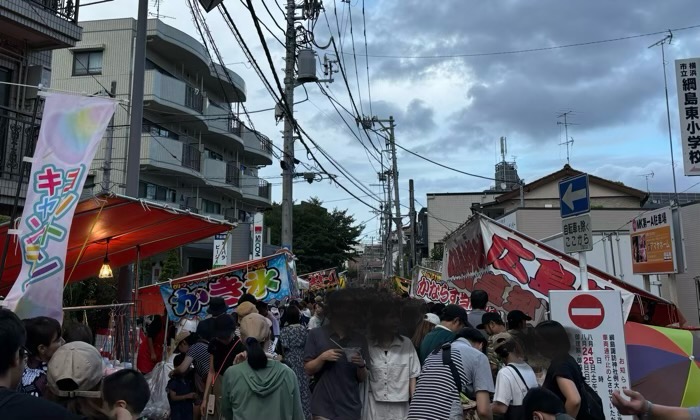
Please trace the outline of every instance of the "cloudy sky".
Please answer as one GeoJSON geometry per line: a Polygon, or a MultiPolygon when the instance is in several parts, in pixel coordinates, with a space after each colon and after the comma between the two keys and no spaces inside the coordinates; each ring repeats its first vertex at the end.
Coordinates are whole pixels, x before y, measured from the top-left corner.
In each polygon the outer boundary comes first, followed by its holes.
{"type": "MultiPolygon", "coordinates": [[[[556,116],[571,110],[569,134],[574,140],[570,161],[574,168],[646,190],[644,174],[655,173],[649,184],[651,191],[672,191],[672,171],[667,129],[661,50],[648,47],[666,35],[633,36],[700,25],[700,3],[696,0],[621,0],[617,1],[505,0],[494,1],[458,0],[365,0],[368,60],[365,56],[362,12],[363,0],[325,0],[325,9],[314,28],[316,42],[323,47],[332,32],[342,53],[352,96],[363,114],[396,119],[396,143],[426,157],[470,173],[493,177],[499,136],[508,137],[508,160],[516,159],[520,176],[529,182],[561,168],[566,162],[565,136],[556,116]],[[589,45],[505,54],[494,53],[539,49],[581,43],[589,45]],[[350,34],[354,35],[358,69],[356,75],[350,34]],[[613,42],[590,42],[631,37],[613,42]]],[[[295,114],[300,124],[316,142],[371,191],[382,196],[375,177],[379,166],[353,135],[316,84],[308,84],[308,100],[296,106],[295,114]]],[[[398,157],[401,203],[408,207],[408,178],[414,178],[417,202],[425,204],[427,192],[479,191],[489,186],[489,181],[450,172],[400,150],[398,157]]],[[[674,31],[673,43],[666,50],[672,129],[679,191],[700,192],[700,178],[683,177],[673,59],[700,56],[700,27],[674,31]]],[[[249,64],[219,13],[215,11],[205,17],[226,63],[247,81],[249,111],[274,107],[274,102],[249,64]]],[[[295,200],[318,196],[331,207],[346,208],[361,222],[373,218],[371,209],[328,181],[311,184],[295,184],[295,200]]],[[[250,14],[238,0],[224,1],[269,80],[273,80],[250,14]]],[[[81,9],[82,20],[136,16],[137,0],[117,0],[81,9]]],[[[163,0],[159,8],[165,22],[199,39],[186,3],[181,0],[163,0]]],[[[254,125],[281,147],[281,125],[276,125],[272,111],[253,114],[254,125]]],[[[262,0],[253,0],[258,15],[280,39],[283,35],[271,19],[284,26],[282,13],[272,0],[266,0],[272,16],[262,7],[262,0]]],[[[378,207],[377,200],[355,187],[316,150],[312,150],[327,171],[338,175],[338,181],[368,204],[378,207]]],[[[340,74],[334,74],[335,82],[324,88],[346,108],[352,110],[348,92],[340,74]]],[[[277,72],[282,77],[284,49],[265,32],[277,72]]],[[[277,162],[261,171],[274,184],[280,184],[280,167],[277,162]]],[[[368,223],[363,241],[378,237],[376,218],[368,223]]],[[[301,144],[296,145],[298,160],[311,164],[301,144]]],[[[333,56],[332,47],[325,51],[316,48],[320,58],[333,56]]],[[[281,186],[273,185],[273,199],[281,199],[281,186]]],[[[303,88],[296,88],[296,101],[306,98],[303,88]]],[[[364,133],[356,133],[374,153],[364,133]]]]}

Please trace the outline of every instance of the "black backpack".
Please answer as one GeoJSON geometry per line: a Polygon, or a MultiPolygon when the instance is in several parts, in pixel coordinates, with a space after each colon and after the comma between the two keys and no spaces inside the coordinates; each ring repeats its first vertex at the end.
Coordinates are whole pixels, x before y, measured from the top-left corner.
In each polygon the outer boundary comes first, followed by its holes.
{"type": "Polygon", "coordinates": [[[577,416],[577,420],[604,420],[606,419],[603,408],[602,400],[599,395],[586,381],[582,373],[580,373],[580,381],[582,385],[580,391],[582,404],[579,412],[577,416]]]}

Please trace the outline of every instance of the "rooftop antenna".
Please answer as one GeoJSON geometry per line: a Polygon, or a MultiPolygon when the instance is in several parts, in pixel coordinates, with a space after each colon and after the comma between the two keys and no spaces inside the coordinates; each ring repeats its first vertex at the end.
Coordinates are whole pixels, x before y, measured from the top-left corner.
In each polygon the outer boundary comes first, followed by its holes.
{"type": "Polygon", "coordinates": [[[645,177],[647,194],[648,193],[650,193],[649,184],[649,180],[650,178],[654,178],[655,173],[652,171],[650,173],[639,175],[645,177]]]}
{"type": "Polygon", "coordinates": [[[148,15],[151,16],[155,17],[157,19],[165,18],[170,19],[177,19],[174,17],[168,16],[160,14],[160,4],[162,0],[154,0],[153,3],[156,9],[156,12],[149,12],[148,15]]]}
{"type": "Polygon", "coordinates": [[[557,125],[563,125],[565,129],[565,141],[558,145],[566,145],[567,165],[570,165],[570,147],[569,145],[573,146],[574,141],[573,137],[569,137],[568,132],[568,125],[579,125],[577,124],[568,122],[568,116],[574,112],[570,110],[562,113],[556,117],[559,119],[563,118],[563,122],[558,120],[557,125]]]}
{"type": "Polygon", "coordinates": [[[505,136],[501,136],[500,139],[500,148],[501,152],[502,162],[505,162],[506,160],[507,148],[507,139],[505,136]]]}

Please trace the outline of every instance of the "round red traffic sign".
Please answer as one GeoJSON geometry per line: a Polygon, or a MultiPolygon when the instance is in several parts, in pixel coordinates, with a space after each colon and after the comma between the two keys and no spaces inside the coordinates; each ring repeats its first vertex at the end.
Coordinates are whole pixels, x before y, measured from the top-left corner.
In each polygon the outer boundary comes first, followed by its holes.
{"type": "Polygon", "coordinates": [[[605,311],[601,302],[595,296],[588,294],[582,294],[573,298],[569,305],[568,312],[571,320],[578,328],[589,330],[594,329],[601,325],[605,317],[605,311]]]}

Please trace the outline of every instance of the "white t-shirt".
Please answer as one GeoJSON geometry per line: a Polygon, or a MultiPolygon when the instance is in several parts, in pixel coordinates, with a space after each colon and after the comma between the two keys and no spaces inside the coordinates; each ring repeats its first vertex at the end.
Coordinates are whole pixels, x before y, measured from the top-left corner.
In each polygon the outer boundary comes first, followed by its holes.
{"type": "Polygon", "coordinates": [[[496,380],[494,398],[494,402],[499,402],[505,405],[519,406],[523,404],[523,400],[529,388],[535,388],[539,386],[534,372],[528,364],[524,363],[513,363],[512,365],[516,367],[525,381],[525,384],[512,367],[506,366],[499,370],[496,380]]]}

